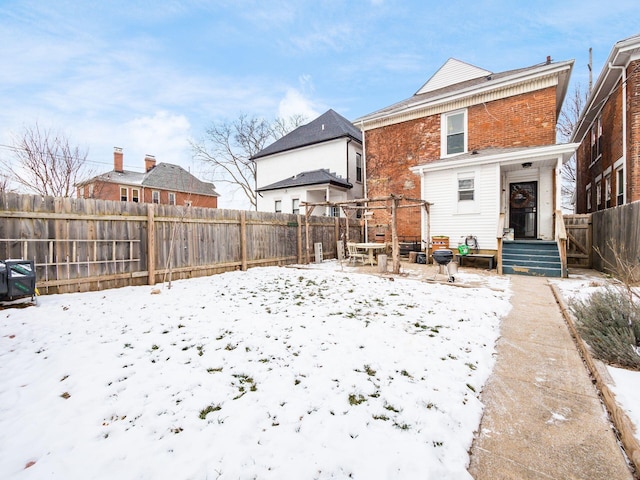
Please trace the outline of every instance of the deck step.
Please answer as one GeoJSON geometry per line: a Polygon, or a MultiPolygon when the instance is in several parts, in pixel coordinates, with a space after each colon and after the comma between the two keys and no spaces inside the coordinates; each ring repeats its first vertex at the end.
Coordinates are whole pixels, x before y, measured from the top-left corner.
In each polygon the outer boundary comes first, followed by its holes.
{"type": "Polygon", "coordinates": [[[556,242],[542,241],[505,241],[503,244],[502,257],[502,270],[504,274],[513,274],[537,276],[558,277],[562,277],[562,266],[558,249],[556,242]]]}

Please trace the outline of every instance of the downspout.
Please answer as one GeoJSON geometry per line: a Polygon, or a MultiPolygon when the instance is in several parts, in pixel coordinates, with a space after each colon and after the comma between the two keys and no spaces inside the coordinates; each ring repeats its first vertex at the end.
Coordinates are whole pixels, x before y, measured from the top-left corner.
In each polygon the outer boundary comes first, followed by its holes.
{"type": "Polygon", "coordinates": [[[349,143],[353,140],[350,138],[351,137],[347,138],[346,149],[346,173],[347,171],[346,178],[347,182],[349,182],[350,175],[349,162],[349,143]]]}
{"type": "MultiPolygon", "coordinates": [[[[363,153],[363,190],[364,198],[366,199],[368,198],[367,185],[367,172],[366,149],[366,138],[364,128],[363,121],[361,121],[361,128],[363,153]]],[[[367,210],[363,210],[363,215],[365,224],[364,241],[366,243],[368,243],[368,217],[364,214],[367,210]]]]}
{"type": "MultiPolygon", "coordinates": [[[[621,76],[622,82],[621,81],[622,93],[623,96],[622,101],[622,147],[623,153],[622,153],[625,177],[625,183],[626,183],[627,167],[626,163],[627,153],[627,130],[626,126],[627,122],[627,96],[626,91],[627,85],[626,70],[626,66],[615,66],[611,63],[609,63],[609,69],[620,69],[622,74],[621,76]]],[[[626,184],[625,186],[624,191],[626,195],[626,184]]]]}

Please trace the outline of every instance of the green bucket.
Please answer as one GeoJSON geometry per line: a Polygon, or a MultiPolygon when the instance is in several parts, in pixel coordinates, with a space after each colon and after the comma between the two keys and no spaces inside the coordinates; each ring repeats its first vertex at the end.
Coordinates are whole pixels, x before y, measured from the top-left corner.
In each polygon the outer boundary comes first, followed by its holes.
{"type": "Polygon", "coordinates": [[[458,251],[460,255],[465,255],[469,254],[469,247],[466,245],[462,245],[458,246],[458,251]]]}

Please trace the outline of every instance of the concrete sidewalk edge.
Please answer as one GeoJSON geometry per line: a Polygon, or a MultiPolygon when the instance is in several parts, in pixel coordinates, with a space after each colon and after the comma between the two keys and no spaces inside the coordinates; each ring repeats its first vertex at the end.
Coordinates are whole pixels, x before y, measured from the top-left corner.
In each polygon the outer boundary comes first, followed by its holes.
{"type": "Polygon", "coordinates": [[[564,319],[568,326],[572,337],[577,346],[581,356],[595,382],[595,385],[609,414],[610,419],[616,429],[617,435],[625,451],[625,453],[634,467],[636,475],[640,474],[640,444],[634,435],[634,426],[625,412],[618,406],[613,393],[603,379],[587,346],[579,334],[575,325],[575,319],[573,315],[569,310],[561,294],[555,285],[548,283],[559,306],[564,319]]]}

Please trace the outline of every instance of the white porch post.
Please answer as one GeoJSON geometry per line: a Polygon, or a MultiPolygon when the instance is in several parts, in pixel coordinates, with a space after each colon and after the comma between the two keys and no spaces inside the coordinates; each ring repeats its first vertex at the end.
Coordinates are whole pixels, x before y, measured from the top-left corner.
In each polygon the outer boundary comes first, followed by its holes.
{"type": "Polygon", "coordinates": [[[562,210],[562,176],[563,158],[561,154],[557,160],[555,171],[555,190],[554,209],[554,213],[558,210],[562,210]]]}

